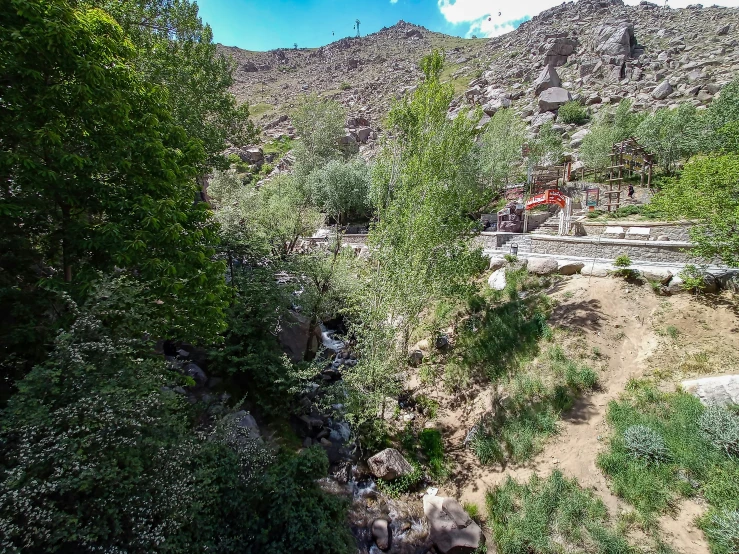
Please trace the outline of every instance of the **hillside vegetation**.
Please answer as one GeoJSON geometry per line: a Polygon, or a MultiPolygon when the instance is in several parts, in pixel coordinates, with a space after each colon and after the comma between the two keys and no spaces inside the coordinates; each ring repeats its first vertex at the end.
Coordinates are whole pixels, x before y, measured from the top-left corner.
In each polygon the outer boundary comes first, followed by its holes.
{"type": "Polygon", "coordinates": [[[730,289],[739,258],[739,82],[732,62],[738,43],[721,28],[714,31],[721,60],[707,43],[670,42],[667,61],[630,42],[629,27],[602,19],[640,13],[643,25],[676,29],[694,16],[706,27],[736,19],[735,10],[681,10],[586,1],[551,9],[506,38],[456,40],[404,23],[362,39],[345,39],[321,49],[249,53],[235,68],[189,1],[9,0],[0,7],[0,176],[0,301],[0,552],[254,553],[455,552],[556,553],[705,552],[737,554],[737,406],[706,405],[676,386],[683,377],[738,372],[737,302],[730,289]],[[491,260],[480,246],[481,217],[506,203],[505,186],[523,179],[528,167],[571,160],[566,135],[585,122],[592,125],[581,152],[595,169],[616,139],[636,135],[658,158],[654,196],[634,210],[642,217],[691,218],[697,264],[721,264],[718,277],[697,265],[680,268],[677,290],[641,275],[624,253],[606,278],[537,271],[535,262],[512,255],[491,260]],[[614,65],[632,75],[601,86],[626,91],[598,112],[576,99],[526,114],[541,56],[569,57],[558,49],[574,40],[578,56],[557,66],[583,97],[614,65]],[[585,75],[586,32],[626,37],[624,58],[601,53],[600,66],[585,75]],[[690,61],[674,61],[678,53],[710,58],[695,94],[681,85],[690,61]],[[260,73],[271,75],[271,96],[240,103],[243,83],[254,86],[260,73]],[[659,78],[636,78],[636,70],[660,73],[666,67],[676,71],[675,91],[658,100],[659,78]],[[557,31],[570,18],[583,28],[576,40],[557,31]],[[502,69],[510,73],[510,91],[494,92],[502,69]],[[253,120],[281,116],[265,136],[253,120]],[[294,75],[311,76],[307,89],[293,90],[294,75]],[[377,86],[346,79],[345,66],[377,86]],[[363,73],[372,64],[390,79],[363,73]]]}

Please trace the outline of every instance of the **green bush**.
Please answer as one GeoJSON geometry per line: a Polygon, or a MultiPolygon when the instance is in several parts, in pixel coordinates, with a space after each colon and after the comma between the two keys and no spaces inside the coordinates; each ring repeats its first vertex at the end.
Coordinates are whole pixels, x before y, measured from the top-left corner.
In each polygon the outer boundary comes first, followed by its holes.
{"type": "Polygon", "coordinates": [[[735,510],[724,510],[722,511],[715,511],[708,514],[703,519],[703,526],[712,548],[713,554],[737,554],[739,551],[739,511],[735,510]]]}
{"type": "Polygon", "coordinates": [[[699,292],[705,288],[705,279],[701,270],[694,265],[688,264],[679,274],[680,278],[683,280],[682,287],[685,290],[693,292],[699,292]]]}
{"type": "MultiPolygon", "coordinates": [[[[193,421],[209,421],[202,404],[192,406],[173,389],[189,380],[172,371],[162,357],[155,354],[146,332],[157,325],[152,318],[153,301],[147,301],[144,288],[119,279],[98,285],[85,305],[68,304],[75,320],[59,336],[47,362],[34,368],[18,386],[5,411],[0,432],[0,523],[3,552],[209,552],[240,553],[325,552],[345,554],[353,551],[353,541],[345,523],[346,507],[342,501],[322,491],[315,481],[327,474],[328,458],[320,447],[278,459],[231,418],[211,419],[207,430],[192,428],[193,421]]],[[[216,405],[222,413],[229,408],[216,405]]]]}
{"type": "Polygon", "coordinates": [[[378,480],[376,483],[378,490],[392,498],[398,498],[402,495],[411,492],[417,488],[424,478],[424,474],[423,470],[419,464],[415,462],[410,462],[413,467],[413,471],[409,474],[401,476],[391,481],[378,480]]]}
{"type": "MultiPolygon", "coordinates": [[[[695,496],[700,492],[714,510],[739,510],[739,461],[708,440],[700,425],[705,409],[698,399],[684,392],[663,393],[647,382],[631,381],[627,386],[627,394],[622,400],[609,404],[607,418],[614,431],[609,450],[598,457],[598,465],[611,480],[611,488],[616,495],[633,504],[646,524],[654,524],[657,515],[673,506],[680,496],[695,496]],[[626,442],[626,431],[636,425],[648,428],[661,437],[669,456],[659,463],[645,463],[643,458],[635,457],[626,442]]],[[[709,518],[703,518],[701,525],[708,535],[713,525],[709,518]]]]}
{"type": "Polygon", "coordinates": [[[627,554],[633,551],[623,533],[610,522],[605,505],[592,492],[580,488],[576,481],[567,479],[559,471],[554,471],[546,480],[534,474],[526,484],[519,484],[509,477],[503,485],[494,488],[486,494],[486,502],[489,516],[488,523],[492,525],[493,535],[499,554],[551,554],[557,552],[584,552],[616,554],[627,554]]]}
{"type": "Polygon", "coordinates": [[[669,453],[665,445],[664,440],[659,434],[652,429],[643,425],[634,425],[629,427],[624,431],[623,438],[624,444],[628,452],[636,459],[642,460],[648,463],[654,463],[658,464],[665,461],[669,458],[669,453]]]}
{"type": "Polygon", "coordinates": [[[419,441],[424,454],[428,460],[428,464],[431,474],[437,479],[445,479],[449,472],[444,454],[443,442],[441,434],[437,429],[424,429],[419,435],[419,441]]]}
{"type": "Polygon", "coordinates": [[[339,88],[343,91],[351,89],[351,85],[347,82],[342,82],[339,88]]]}
{"type": "Polygon", "coordinates": [[[699,425],[704,437],[712,443],[717,448],[723,451],[730,456],[739,456],[739,415],[736,414],[720,406],[709,406],[701,416],[699,420],[699,425]]]}
{"type": "Polygon", "coordinates": [[[558,110],[557,115],[557,121],[567,124],[575,124],[579,125],[588,121],[589,117],[588,111],[579,101],[570,101],[561,106],[558,110]]]}
{"type": "Polygon", "coordinates": [[[632,262],[631,258],[626,254],[621,254],[615,258],[613,265],[617,268],[611,274],[628,279],[636,277],[637,273],[636,270],[630,269],[632,262]]]}

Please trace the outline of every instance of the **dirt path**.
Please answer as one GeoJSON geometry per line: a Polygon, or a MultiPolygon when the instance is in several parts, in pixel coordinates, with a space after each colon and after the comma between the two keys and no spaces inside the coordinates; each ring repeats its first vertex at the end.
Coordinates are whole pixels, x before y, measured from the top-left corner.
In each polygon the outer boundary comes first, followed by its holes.
{"type": "MultiPolygon", "coordinates": [[[[475,503],[484,511],[486,490],[510,477],[523,481],[533,473],[545,476],[555,469],[577,479],[582,486],[591,488],[601,497],[611,513],[615,515],[629,508],[610,492],[607,481],[596,465],[598,453],[606,447],[605,440],[609,433],[605,418],[608,403],[622,393],[629,379],[658,374],[669,388],[686,376],[711,372],[713,357],[722,370],[739,367],[739,319],[729,303],[704,304],[686,296],[666,298],[657,296],[646,286],[628,285],[620,280],[577,277],[560,285],[553,296],[561,301],[549,322],[555,328],[565,329],[590,351],[598,352],[601,361],[600,390],[580,400],[563,417],[558,435],[549,441],[542,452],[526,464],[506,467],[482,466],[464,444],[465,435],[474,423],[490,406],[490,392],[484,390],[470,391],[465,398],[451,398],[438,388],[430,394],[440,401],[442,407],[435,423],[442,431],[450,457],[456,464],[453,479],[441,488],[440,494],[455,496],[463,502],[475,503]]],[[[705,539],[693,522],[705,509],[696,501],[684,501],[676,517],[664,516],[660,521],[666,539],[678,552],[702,554],[709,552],[705,539]]]]}

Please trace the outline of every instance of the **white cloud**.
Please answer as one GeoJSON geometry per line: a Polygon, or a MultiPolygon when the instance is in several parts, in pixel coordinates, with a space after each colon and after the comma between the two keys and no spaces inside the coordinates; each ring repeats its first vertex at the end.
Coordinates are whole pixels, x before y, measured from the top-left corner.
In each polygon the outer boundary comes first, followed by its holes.
{"type": "Polygon", "coordinates": [[[397,0],[390,0],[391,5],[392,4],[395,4],[399,1],[397,0]]]}
{"type": "MultiPolygon", "coordinates": [[[[511,31],[526,18],[530,18],[551,7],[562,4],[557,0],[517,0],[506,2],[499,0],[437,0],[438,8],[448,22],[455,25],[468,25],[467,37],[473,35],[490,37],[500,35],[511,31]]],[[[739,6],[739,0],[668,0],[668,6],[675,8],[680,8],[703,1],[706,6],[716,3],[723,6],[739,6]]],[[[635,5],[639,4],[640,0],[626,0],[626,4],[635,5]]],[[[651,0],[660,5],[664,4],[664,0],[651,0]]]]}
{"type": "Polygon", "coordinates": [[[480,36],[495,36],[512,31],[524,18],[532,16],[559,3],[555,0],[519,0],[515,2],[508,2],[484,0],[437,0],[439,10],[448,22],[457,25],[464,24],[469,25],[467,36],[474,34],[480,36]]]}

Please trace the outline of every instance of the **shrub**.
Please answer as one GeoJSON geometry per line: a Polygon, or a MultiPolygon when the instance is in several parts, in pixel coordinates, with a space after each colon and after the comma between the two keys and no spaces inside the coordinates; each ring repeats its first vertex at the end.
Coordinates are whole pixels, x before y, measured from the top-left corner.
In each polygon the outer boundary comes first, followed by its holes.
{"type": "Polygon", "coordinates": [[[413,471],[409,474],[401,476],[391,481],[378,480],[376,483],[378,490],[392,498],[397,498],[404,494],[412,491],[423,481],[424,477],[423,471],[421,467],[418,463],[410,462],[413,467],[413,471]]]}
{"type": "Polygon", "coordinates": [[[701,522],[701,526],[705,532],[712,547],[712,552],[716,554],[736,554],[739,550],[739,511],[735,510],[727,510],[709,513],[705,519],[701,522]]]}
{"type": "Polygon", "coordinates": [[[579,125],[585,123],[589,118],[587,109],[577,101],[570,101],[561,106],[558,111],[557,116],[557,121],[567,124],[575,124],[579,125]]]}
{"type": "Polygon", "coordinates": [[[739,456],[739,416],[720,406],[709,406],[700,417],[699,422],[699,426],[704,437],[715,446],[730,456],[739,456]]]}
{"type": "Polygon", "coordinates": [[[630,269],[632,262],[631,258],[626,254],[621,254],[615,258],[613,265],[617,268],[611,274],[622,277],[627,279],[636,277],[636,270],[630,269]]]}
{"type": "Polygon", "coordinates": [[[667,460],[669,456],[664,440],[659,434],[649,427],[642,425],[633,425],[625,430],[623,436],[623,440],[627,450],[634,458],[646,461],[648,463],[654,463],[658,464],[667,460]]]}
{"type": "Polygon", "coordinates": [[[678,274],[683,281],[682,288],[692,292],[699,292],[705,288],[705,279],[700,269],[694,265],[689,264],[678,274]]]}
{"type": "Polygon", "coordinates": [[[598,456],[598,465],[611,480],[611,488],[616,495],[633,504],[646,523],[654,523],[657,514],[671,508],[680,496],[693,496],[700,492],[714,510],[739,510],[739,459],[729,456],[706,439],[699,423],[705,409],[698,399],[686,392],[663,393],[648,382],[631,380],[627,385],[625,398],[610,404],[607,417],[615,432],[609,450],[598,456]],[[635,425],[649,428],[662,438],[669,457],[660,463],[644,463],[643,459],[636,457],[627,449],[624,432],[635,425]]]}
{"type": "Polygon", "coordinates": [[[339,90],[345,91],[351,89],[351,85],[347,82],[342,82],[339,88],[341,89],[339,90]]]}

